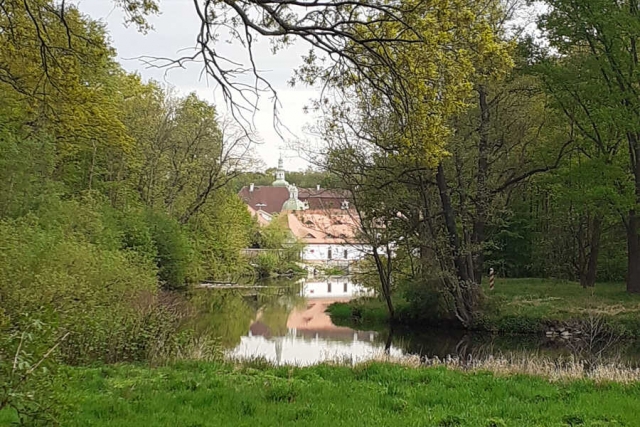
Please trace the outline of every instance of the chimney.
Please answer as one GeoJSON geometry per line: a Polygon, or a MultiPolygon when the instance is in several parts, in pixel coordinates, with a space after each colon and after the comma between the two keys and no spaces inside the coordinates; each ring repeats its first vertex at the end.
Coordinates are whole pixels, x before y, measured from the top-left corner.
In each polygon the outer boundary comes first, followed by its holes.
{"type": "Polygon", "coordinates": [[[319,191],[320,191],[320,187],[319,183],[316,187],[316,190],[319,191]]]}
{"type": "Polygon", "coordinates": [[[249,192],[251,192],[251,194],[254,190],[254,183],[251,183],[249,187],[249,192]]]}

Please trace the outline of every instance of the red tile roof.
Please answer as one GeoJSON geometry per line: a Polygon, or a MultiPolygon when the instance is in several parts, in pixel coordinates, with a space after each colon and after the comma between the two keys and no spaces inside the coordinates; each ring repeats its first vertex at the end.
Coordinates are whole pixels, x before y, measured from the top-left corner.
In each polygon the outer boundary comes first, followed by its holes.
{"type": "MultiPolygon", "coordinates": [[[[249,186],[244,186],[238,194],[241,199],[252,208],[256,210],[261,209],[270,213],[279,213],[285,201],[289,199],[289,190],[285,187],[261,186],[255,186],[252,193],[249,186]]],[[[308,202],[310,210],[335,209],[340,209],[343,201],[350,199],[350,192],[341,190],[299,188],[298,196],[299,200],[308,202]]]]}
{"type": "Polygon", "coordinates": [[[253,192],[251,192],[249,187],[245,186],[240,191],[238,195],[244,202],[254,209],[257,210],[261,209],[270,213],[279,213],[284,203],[289,197],[289,190],[285,187],[259,186],[255,186],[253,192]]]}

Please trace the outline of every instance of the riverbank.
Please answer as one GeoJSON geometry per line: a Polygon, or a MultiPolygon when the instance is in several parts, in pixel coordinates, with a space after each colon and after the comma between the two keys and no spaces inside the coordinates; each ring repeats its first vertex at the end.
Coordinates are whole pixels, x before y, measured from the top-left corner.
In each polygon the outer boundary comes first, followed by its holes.
{"type": "MultiPolygon", "coordinates": [[[[613,425],[640,426],[636,410],[640,405],[640,383],[625,384],[585,380],[569,381],[550,381],[544,378],[521,375],[497,375],[482,371],[467,372],[443,367],[416,367],[375,362],[351,367],[322,365],[306,368],[278,367],[262,364],[197,363],[193,362],[155,368],[130,365],[64,369],[55,380],[58,395],[66,409],[59,416],[60,425],[65,427],[138,426],[365,426],[374,425],[397,426],[561,426],[574,425],[597,426],[613,425]]],[[[0,413],[0,426],[10,421],[7,413],[0,413]]]]}
{"type": "MultiPolygon", "coordinates": [[[[640,338],[640,295],[631,295],[626,292],[623,284],[598,284],[595,288],[583,289],[578,283],[544,279],[497,279],[494,291],[484,290],[486,298],[482,312],[474,326],[474,330],[508,334],[563,334],[585,333],[584,329],[604,326],[617,336],[636,339],[640,338]]],[[[375,299],[362,299],[343,304],[335,304],[328,309],[334,323],[359,328],[367,328],[388,324],[388,315],[384,303],[375,299]]],[[[420,310],[398,296],[395,300],[397,314],[397,322],[402,325],[411,326],[437,325],[439,320],[433,318],[433,313],[420,310]]]]}

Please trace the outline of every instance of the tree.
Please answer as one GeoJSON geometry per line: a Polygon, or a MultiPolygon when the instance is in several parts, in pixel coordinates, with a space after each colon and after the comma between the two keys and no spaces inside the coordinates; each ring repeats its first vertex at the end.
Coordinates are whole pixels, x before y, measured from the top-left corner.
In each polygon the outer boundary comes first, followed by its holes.
{"type": "Polygon", "coordinates": [[[615,183],[623,190],[629,183],[633,194],[633,201],[627,208],[623,219],[627,233],[628,268],[627,281],[627,291],[634,293],[640,293],[640,220],[638,212],[640,196],[640,100],[637,87],[640,70],[638,63],[637,41],[640,34],[640,25],[638,19],[638,6],[635,0],[622,1],[604,0],[591,1],[557,0],[549,4],[549,11],[541,17],[540,24],[550,45],[557,53],[558,57],[552,59],[554,65],[549,75],[564,113],[589,145],[588,152],[595,152],[606,162],[617,153],[618,149],[626,145],[628,157],[628,173],[626,182],[615,183]],[[563,101],[571,99],[570,105],[563,101]]]}
{"type": "Polygon", "coordinates": [[[134,160],[127,162],[108,162],[122,165],[126,169],[115,173],[135,183],[135,189],[147,206],[163,209],[185,224],[201,210],[217,192],[229,184],[242,170],[250,165],[251,139],[228,118],[219,119],[213,106],[191,94],[182,99],[168,94],[154,83],[149,83],[125,101],[127,126],[136,137],[137,145],[133,152],[134,160]]]}

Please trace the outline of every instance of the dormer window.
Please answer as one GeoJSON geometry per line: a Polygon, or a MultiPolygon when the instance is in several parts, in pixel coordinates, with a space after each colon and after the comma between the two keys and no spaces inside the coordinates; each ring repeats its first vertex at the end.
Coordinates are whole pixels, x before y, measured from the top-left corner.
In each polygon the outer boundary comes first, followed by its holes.
{"type": "Polygon", "coordinates": [[[341,204],[341,209],[344,210],[348,210],[349,208],[349,201],[347,200],[343,200],[341,204]]]}

